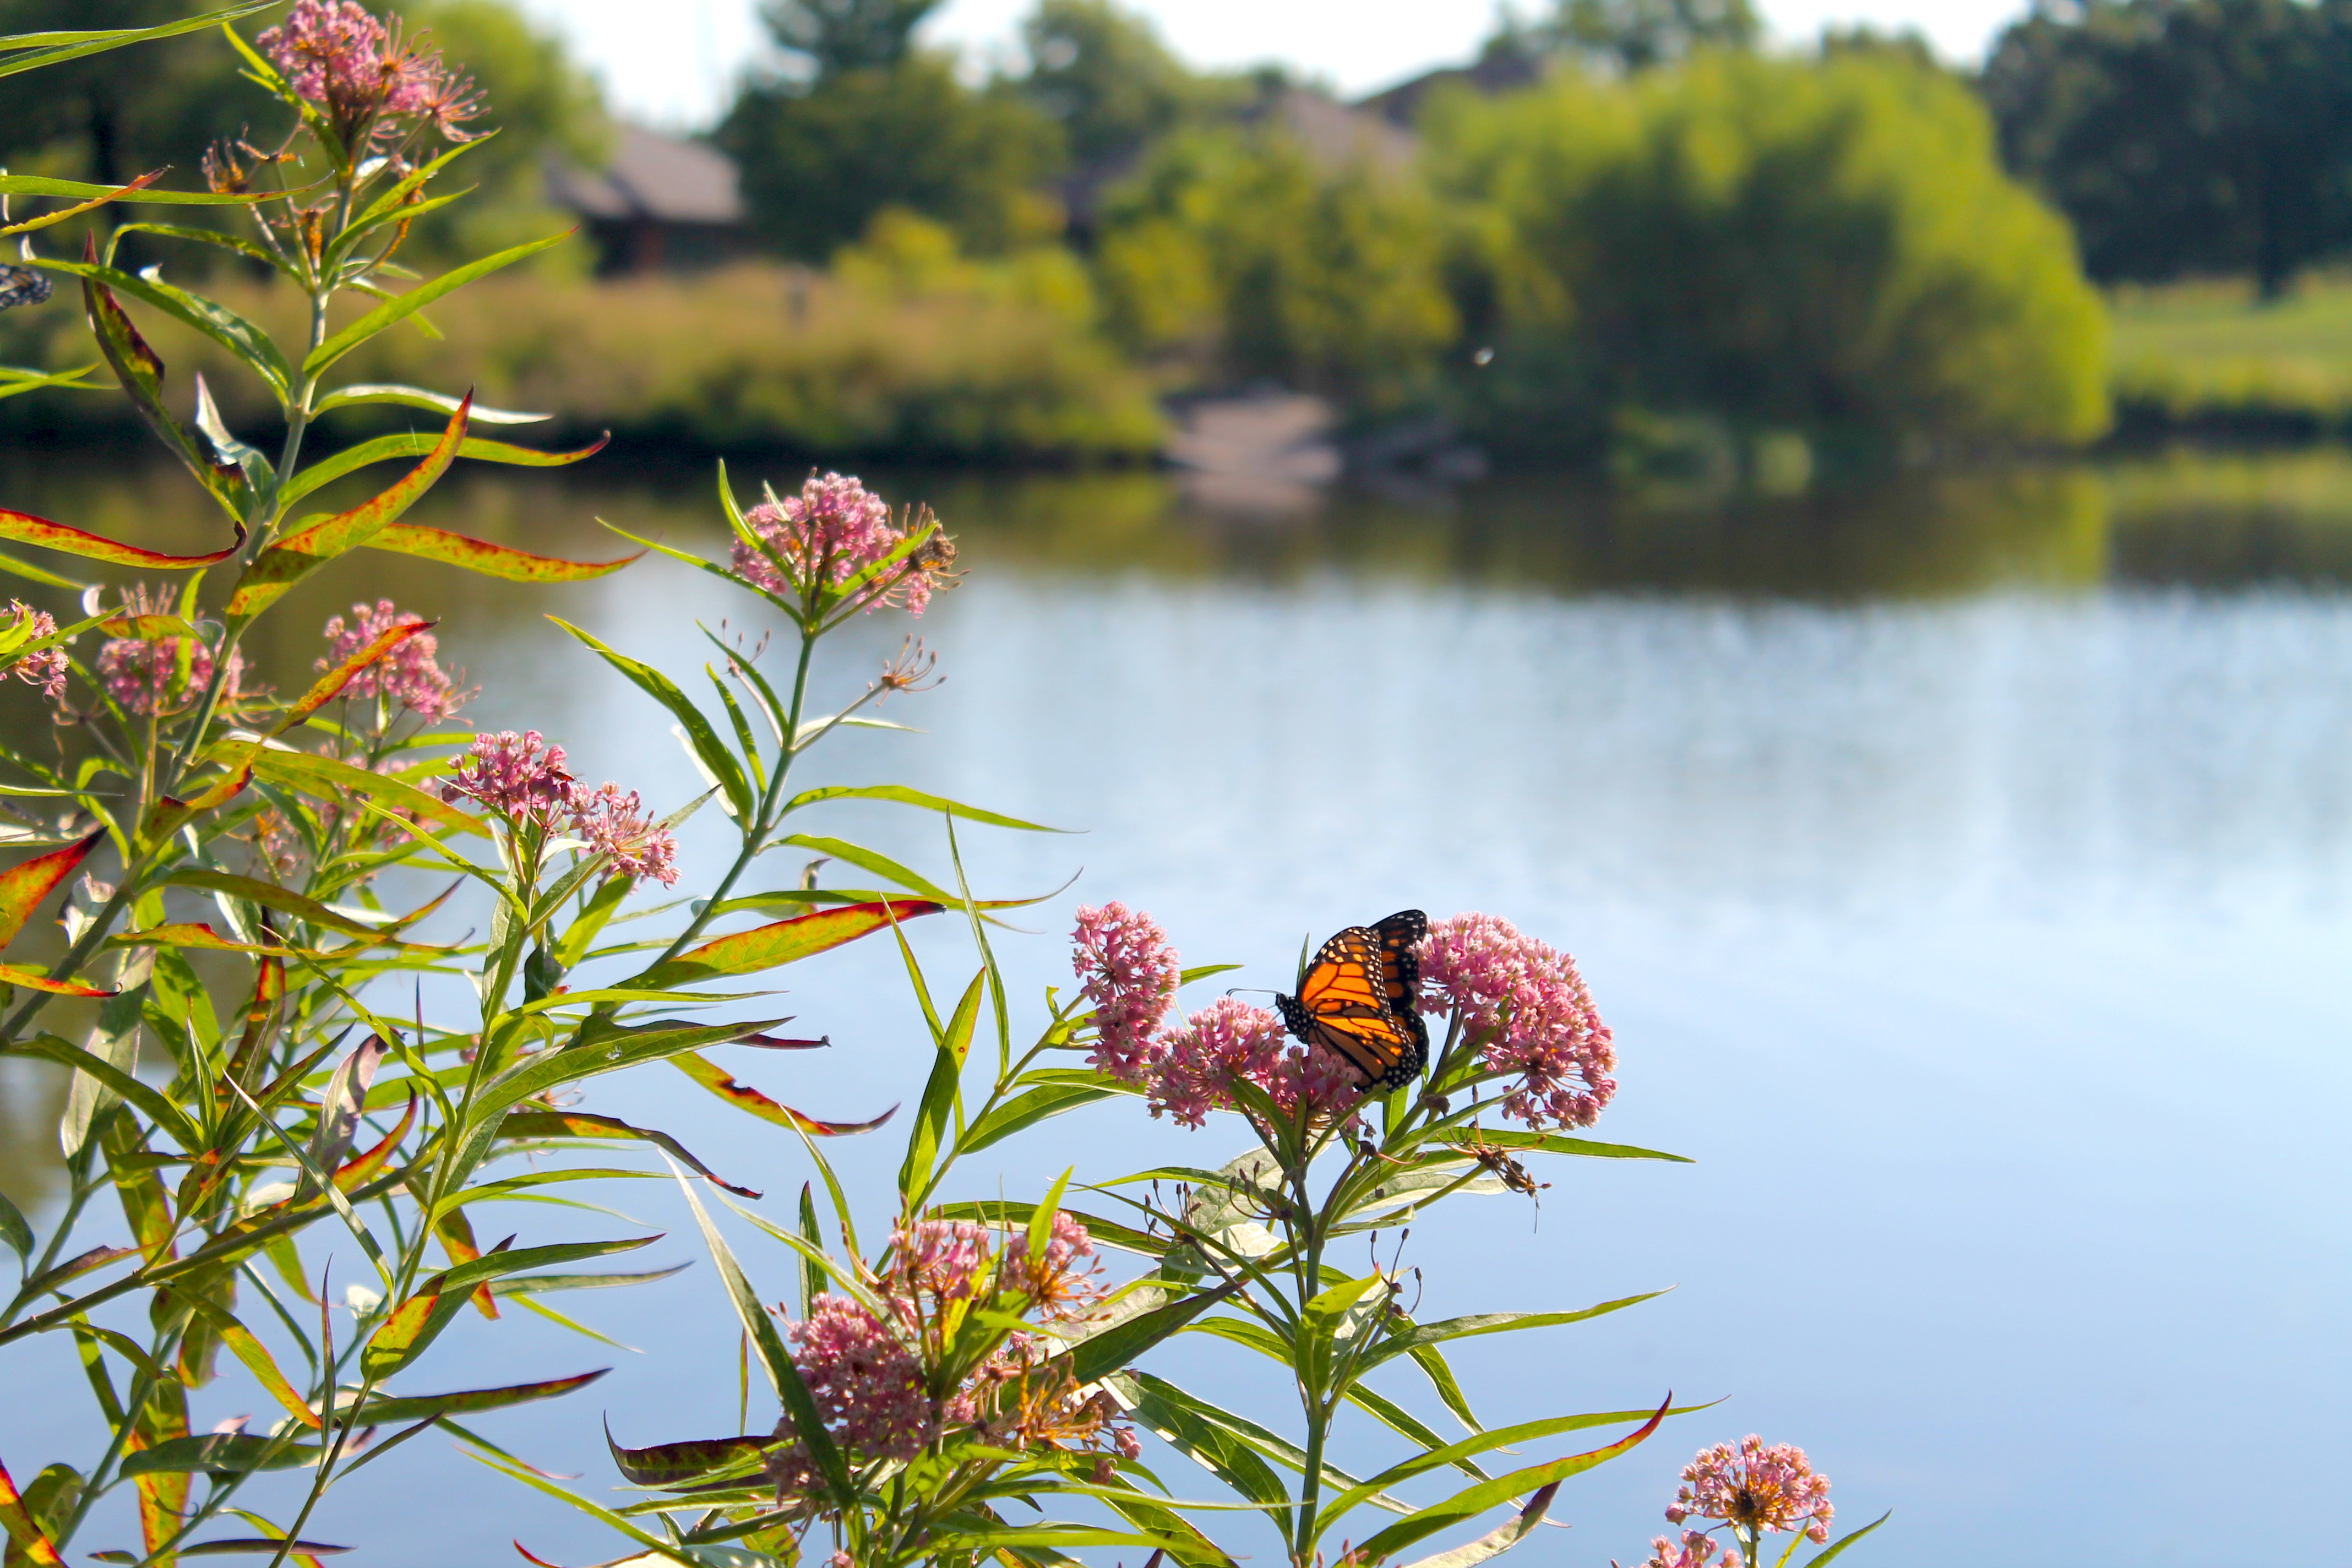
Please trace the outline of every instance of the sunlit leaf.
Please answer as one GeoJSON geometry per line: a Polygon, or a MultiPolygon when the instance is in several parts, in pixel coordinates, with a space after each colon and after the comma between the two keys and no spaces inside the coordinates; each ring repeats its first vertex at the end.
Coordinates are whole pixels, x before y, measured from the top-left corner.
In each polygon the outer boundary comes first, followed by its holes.
{"type": "MultiPolygon", "coordinates": [[[[193,556],[173,555],[126,544],[27,513],[0,509],[0,538],[117,564],[156,570],[192,570],[208,566],[232,556],[245,541],[242,524],[231,544],[215,552],[193,556]]],[[[33,575],[29,570],[17,574],[33,575]]]]}
{"type": "Polygon", "coordinates": [[[339,789],[369,795],[391,806],[458,831],[480,835],[484,830],[478,819],[409,783],[326,757],[271,748],[260,751],[252,759],[253,771],[265,778],[325,798],[332,798],[330,792],[339,789]]]}
{"type": "Polygon", "coordinates": [[[641,661],[618,652],[580,627],[553,616],[547,618],[594,650],[617,670],[669,710],[684,728],[693,752],[708,775],[724,791],[738,820],[746,818],[753,806],[753,792],[738,759],[728,750],[707,718],[666,675],[641,661]]]}
{"type": "Polygon", "coordinates": [[[893,900],[826,910],[712,940],[645,971],[631,984],[660,988],[688,984],[709,977],[753,973],[799,961],[908,920],[939,912],[944,906],[933,900],[893,900]]]}
{"type": "MultiPolygon", "coordinates": [[[[358,384],[335,390],[321,396],[314,406],[313,414],[322,414],[338,407],[380,403],[389,403],[428,409],[446,416],[455,411],[464,400],[457,396],[395,384],[358,384]]],[[[474,405],[468,418],[475,424],[507,426],[542,422],[553,417],[551,414],[520,412],[474,405]]]]}
{"type": "Polygon", "coordinates": [[[895,1104],[869,1121],[851,1122],[829,1121],[808,1116],[780,1103],[758,1090],[742,1084],[699,1055],[689,1051],[670,1058],[671,1064],[722,1100],[761,1119],[820,1137],[850,1135],[871,1131],[887,1122],[898,1108],[895,1104]]]}
{"type": "Polygon", "coordinates": [[[373,1334],[362,1352],[362,1370],[378,1382],[391,1376],[413,1361],[439,1335],[479,1283],[509,1274],[543,1266],[635,1249],[661,1238],[658,1235],[614,1241],[552,1245],[493,1252],[436,1275],[394,1307],[373,1334]]]}
{"type": "Polygon", "coordinates": [[[641,1141],[661,1148],[717,1185],[742,1196],[757,1200],[761,1192],[726,1183],[671,1135],[656,1130],[639,1128],[613,1117],[570,1110],[519,1110],[509,1113],[501,1126],[501,1135],[520,1138],[563,1136],[641,1141]]]}
{"type": "Polygon", "coordinates": [[[56,994],[86,998],[116,995],[114,991],[74,981],[54,979],[29,966],[0,963],[0,984],[56,994]]]}
{"type": "Polygon", "coordinates": [[[40,1523],[37,1521],[17,1490],[4,1465],[0,1465],[0,1525],[27,1561],[43,1568],[60,1568],[62,1561],[40,1523]]]}
{"type": "Polygon", "coordinates": [[[494,1409],[562,1396],[603,1378],[610,1371],[605,1368],[552,1380],[430,1395],[375,1395],[359,1407],[353,1419],[361,1426],[401,1424],[432,1417],[494,1409]]]}
{"type": "Polygon", "coordinates": [[[221,1475],[292,1468],[312,1464],[320,1457],[320,1447],[241,1434],[213,1434],[173,1437],[123,1457],[120,1472],[126,1476],[167,1473],[207,1472],[221,1475]]]}
{"type": "MultiPolygon", "coordinates": [[[[87,272],[81,279],[86,310],[96,341],[121,388],[153,432],[171,448],[215,500],[238,523],[241,545],[246,487],[243,474],[233,466],[218,463],[170,410],[163,396],[166,370],[163,361],[141,334],[109,287],[87,272]]],[[[84,264],[91,268],[98,264],[94,237],[86,237],[84,264]]]]}
{"type": "Polygon", "coordinates": [[[138,28],[49,32],[0,36],[0,50],[34,50],[0,60],[0,76],[11,75],[138,43],[173,37],[215,26],[268,8],[276,0],[255,0],[249,3],[203,13],[164,24],[138,28]]]}
{"type": "Polygon", "coordinates": [[[785,808],[788,814],[822,802],[841,799],[866,799],[888,801],[951,815],[963,821],[1036,832],[1059,832],[1064,831],[973,807],[926,793],[897,785],[831,786],[809,790],[794,797],[785,808]]]}
{"type": "Polygon", "coordinates": [[[304,374],[314,378],[352,350],[428,304],[478,279],[531,256],[570,237],[572,230],[509,248],[457,268],[376,308],[332,336],[307,355],[301,366],[304,374]]]}
{"type": "Polygon", "coordinates": [[[405,523],[394,523],[368,541],[366,547],[435,561],[501,580],[544,583],[589,581],[615,572],[642,558],[637,555],[600,562],[580,562],[541,555],[446,531],[405,523]]]}
{"type": "MultiPolygon", "coordinates": [[[[377,437],[323,458],[300,473],[284,488],[283,500],[289,506],[328,483],[373,463],[427,455],[436,444],[435,437],[422,432],[406,432],[377,437]]],[[[463,441],[457,455],[460,458],[506,465],[541,468],[568,466],[596,455],[609,444],[609,433],[585,447],[569,451],[551,452],[473,437],[463,441]]]]}
{"type": "Polygon", "coordinates": [[[608,1450],[623,1477],[634,1485],[673,1489],[697,1482],[722,1470],[736,1474],[756,1474],[758,1464],[771,1447],[779,1447],[791,1441],[746,1436],[675,1442],[637,1448],[625,1448],[613,1438],[608,1426],[605,1430],[608,1450]]]}

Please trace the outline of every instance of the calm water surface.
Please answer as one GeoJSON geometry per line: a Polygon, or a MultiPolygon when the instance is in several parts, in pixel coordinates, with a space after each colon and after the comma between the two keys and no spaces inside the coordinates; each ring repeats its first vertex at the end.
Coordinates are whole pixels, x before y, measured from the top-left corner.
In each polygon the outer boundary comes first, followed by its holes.
{"type": "MultiPolygon", "coordinates": [[[[1489,1423],[1677,1399],[1726,1402],[1571,1486],[1521,1561],[1591,1568],[1639,1560],[1691,1449],[1752,1430],[1809,1447],[1851,1523],[1896,1510],[1871,1561],[1924,1564],[2245,1563],[2294,1531],[2298,1562],[2352,1562],[2301,1514],[2343,1486],[2352,1209],[2342,1131],[2352,1083],[2352,463],[2325,458],[1949,479],[1811,504],[1612,506],[1553,488],[1499,485],[1439,504],[1358,496],[1309,513],[1205,516],[1152,476],[1018,481],[905,475],[891,493],[929,494],[962,533],[971,576],[919,624],[949,680],[889,710],[928,735],[856,735],[817,768],[836,782],[897,781],[1085,833],[966,841],[982,889],[1062,894],[999,949],[1024,990],[1065,983],[1068,908],[1116,897],[1152,910],[1194,962],[1245,962],[1242,984],[1277,984],[1302,938],[1405,906],[1496,911],[1577,953],[1621,1044],[1621,1090],[1598,1135],[1689,1153],[1696,1165],[1555,1162],[1542,1204],[1471,1199],[1412,1235],[1428,1317],[1499,1307],[1562,1308],[1674,1285],[1661,1300],[1577,1328],[1467,1342],[1454,1360],[1489,1423]]],[[[536,726],[572,747],[578,770],[676,801],[699,786],[649,705],[538,616],[552,610],[678,673],[705,657],[688,620],[749,613],[712,580],[658,562],[576,590],[530,595],[383,556],[299,602],[280,624],[308,626],[360,591],[446,616],[444,649],[484,685],[479,723],[536,726]]],[[[458,1329],[416,1389],[615,1368],[584,1395],[480,1423],[532,1461],[609,1485],[599,1417],[629,1444],[732,1430],[736,1335],[706,1266],[654,1287],[561,1303],[640,1353],[611,1351],[528,1319],[458,1329]]],[[[558,1563],[614,1555],[606,1537],[428,1439],[388,1458],[312,1527],[383,1563],[509,1563],[511,1536],[558,1563]]],[[[793,974],[798,1026],[837,1045],[813,1058],[734,1053],[730,1071],[814,1112],[865,1116],[912,1094],[929,1053],[889,955],[853,948],[793,974]]],[[[589,512],[715,549],[701,480],[614,481],[473,480],[435,498],[433,520],[561,550],[595,549],[589,512]]],[[[973,1195],[1034,1191],[1060,1172],[1220,1162],[1241,1150],[1234,1125],[1190,1133],[1105,1109],[1066,1120],[964,1175],[973,1195]]],[[[721,1173],[785,1201],[809,1173],[792,1148],[670,1074],[595,1083],[586,1103],[679,1131],[721,1173]]],[[[87,1394],[63,1344],[8,1352],[5,1461],[26,1468],[90,1447],[87,1394]]],[[[155,542],[204,530],[147,477],[45,488],[33,471],[10,479],[18,505],[155,542]]],[[[0,1063],[0,1142],[8,1190],[33,1205],[47,1191],[59,1085],[0,1063]]],[[[1282,1392],[1231,1347],[1185,1344],[1157,1363],[1176,1380],[1283,1421],[1282,1392]]],[[[935,825],[858,810],[831,826],[943,873],[935,825]]],[[[608,1201],[671,1236],[642,1256],[697,1257],[680,1205],[650,1182],[608,1201]]],[[[877,616],[834,652],[833,689],[855,690],[907,628],[877,616]]],[[[509,1228],[609,1235],[614,1221],[531,1208],[509,1228]]],[[[855,1178],[887,1183],[896,1146],[864,1139],[842,1151],[855,1178]]],[[[959,981],[969,960],[951,931],[926,931],[926,960],[959,981]]],[[[290,682],[314,652],[290,633],[264,656],[290,682]]],[[[784,1258],[746,1245],[768,1291],[785,1293],[784,1258]]],[[[198,1396],[199,1426],[236,1411],[220,1386],[198,1396]]],[[[1341,1462],[1377,1466],[1388,1450],[1357,1432],[1341,1462]]]]}

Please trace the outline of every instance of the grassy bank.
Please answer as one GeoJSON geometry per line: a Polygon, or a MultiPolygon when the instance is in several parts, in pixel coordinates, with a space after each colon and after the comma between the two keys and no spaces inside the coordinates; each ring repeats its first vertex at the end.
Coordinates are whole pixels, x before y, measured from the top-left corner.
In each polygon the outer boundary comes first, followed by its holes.
{"type": "Polygon", "coordinates": [[[2352,434],[2352,279],[2339,275],[2309,279],[2285,299],[2264,304],[2244,283],[2221,282],[2119,291],[2112,301],[2112,384],[2119,437],[2144,439],[2175,434],[2266,440],[2308,440],[2352,434]]]}
{"type": "MultiPolygon", "coordinates": [[[[483,404],[555,414],[558,438],[609,428],[626,439],[694,448],[769,448],[822,459],[873,456],[1000,463],[1085,463],[1141,460],[1156,448],[1161,429],[1151,384],[1067,309],[999,295],[893,292],[773,268],[745,267],[709,275],[599,284],[502,274],[476,284],[428,311],[443,339],[402,327],[342,362],[336,382],[394,381],[455,391],[472,384],[483,404]]],[[[203,371],[232,426],[249,438],[267,436],[276,417],[262,388],[216,346],[146,313],[140,319],[170,365],[174,401],[188,398],[194,372],[203,371]]],[[[50,438],[129,428],[132,414],[119,395],[51,393],[0,402],[0,439],[50,438]]],[[[62,367],[93,358],[75,300],[62,288],[49,305],[0,317],[0,363],[62,367]]],[[[206,290],[290,342],[299,333],[297,298],[267,283],[216,279],[206,290]]]]}

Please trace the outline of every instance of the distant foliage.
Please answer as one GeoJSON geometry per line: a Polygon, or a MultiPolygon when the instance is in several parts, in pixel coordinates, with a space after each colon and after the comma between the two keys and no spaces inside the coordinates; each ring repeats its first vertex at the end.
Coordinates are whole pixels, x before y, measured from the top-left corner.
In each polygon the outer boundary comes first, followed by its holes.
{"type": "Polygon", "coordinates": [[[2095,0],[2076,8],[2039,7],[2003,34],[1982,76],[2009,165],[2046,193],[2075,224],[2089,270],[2102,280],[2160,281],[2189,275],[2250,274],[2273,298],[2300,268],[2352,243],[2352,6],[2342,0],[2095,0]]]}
{"type": "Polygon", "coordinates": [[[1627,413],[1710,415],[1738,431],[1791,430],[1817,439],[1908,446],[2084,440],[2105,426],[2103,309],[2079,273],[2064,224],[2000,173],[1986,113],[1958,82],[1891,52],[1807,61],[1718,56],[1614,84],[1563,73],[1537,91],[1495,100],[1442,100],[1425,119],[1439,189],[1484,217],[1461,227],[1453,276],[1471,329],[1496,351],[1486,368],[1468,373],[1468,405],[1490,441],[1559,456],[1604,447],[1627,413]]]}
{"type": "Polygon", "coordinates": [[[1189,133],[1164,143],[1107,206],[1098,249],[1107,312],[1114,332],[1137,352],[1191,355],[1211,376],[1236,380],[1270,378],[1378,409],[1395,405],[1429,379],[1438,352],[1456,335],[1456,320],[1440,275],[1448,220],[1418,180],[1362,162],[1331,169],[1279,132],[1229,130],[1189,133]]]}
{"type": "Polygon", "coordinates": [[[1237,103],[1247,89],[1236,79],[1195,74],[1171,52],[1149,19],[1105,0],[1043,0],[1021,26],[1031,68],[1019,81],[1020,94],[1063,127],[1071,158],[1077,166],[1129,153],[1192,120],[1237,103]]]}

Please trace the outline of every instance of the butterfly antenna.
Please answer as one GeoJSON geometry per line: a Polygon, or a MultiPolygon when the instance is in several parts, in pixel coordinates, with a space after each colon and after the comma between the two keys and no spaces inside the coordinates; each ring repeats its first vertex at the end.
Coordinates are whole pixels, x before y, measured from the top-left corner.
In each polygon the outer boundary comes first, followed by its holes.
{"type": "Polygon", "coordinates": [[[1241,994],[1256,994],[1275,995],[1279,994],[1269,988],[1238,987],[1226,988],[1223,994],[1230,997],[1241,994]]]}

